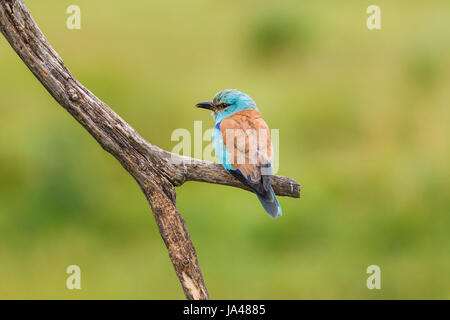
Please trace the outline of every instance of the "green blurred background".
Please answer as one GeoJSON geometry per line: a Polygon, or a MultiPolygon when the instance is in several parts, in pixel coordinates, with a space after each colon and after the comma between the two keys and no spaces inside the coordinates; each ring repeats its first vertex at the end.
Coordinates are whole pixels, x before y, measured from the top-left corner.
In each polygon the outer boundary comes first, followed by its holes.
{"type": "MultiPolygon", "coordinates": [[[[284,216],[272,222],[252,193],[229,187],[190,182],[178,189],[178,207],[187,222],[212,299],[349,299],[450,298],[450,169],[450,33],[450,1],[376,1],[381,8],[382,31],[368,31],[366,8],[374,2],[358,1],[258,1],[252,0],[134,1],[130,3],[80,0],[62,1],[25,1],[43,32],[76,77],[151,142],[170,151],[176,143],[169,139],[175,128],[193,129],[193,120],[202,120],[205,128],[213,126],[209,113],[194,109],[194,103],[211,97],[222,88],[237,88],[253,96],[270,127],[280,129],[280,174],[292,177],[302,184],[302,199],[280,198],[284,216]],[[82,30],[66,29],[66,8],[73,3],[81,6],[82,30]],[[381,266],[381,290],[366,289],[366,268],[373,264],[381,266]]],[[[0,45],[0,298],[114,299],[184,299],[183,293],[148,205],[137,184],[111,155],[105,153],[85,130],[50,97],[1,36],[0,45]],[[67,291],[65,269],[73,263],[82,267],[82,290],[67,291]]]]}

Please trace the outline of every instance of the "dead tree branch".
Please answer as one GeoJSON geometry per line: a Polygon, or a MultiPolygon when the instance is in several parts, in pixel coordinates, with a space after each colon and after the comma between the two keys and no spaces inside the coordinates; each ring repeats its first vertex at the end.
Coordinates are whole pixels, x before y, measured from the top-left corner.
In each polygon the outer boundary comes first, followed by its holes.
{"type": "MultiPolygon", "coordinates": [[[[217,164],[184,157],[170,153],[151,144],[144,139],[128,124],[103,102],[77,81],[64,64],[62,60],[45,38],[24,4],[22,0],[0,0],[0,30],[15,51],[30,70],[59,104],[64,108],[91,134],[105,150],[112,154],[133,177],[142,189],[150,205],[177,275],[188,299],[210,299],[186,225],[176,207],[176,197],[175,188],[187,181],[200,181],[248,189],[217,164]]],[[[278,195],[296,197],[300,197],[300,185],[293,179],[275,176],[273,180],[273,188],[278,195]]]]}

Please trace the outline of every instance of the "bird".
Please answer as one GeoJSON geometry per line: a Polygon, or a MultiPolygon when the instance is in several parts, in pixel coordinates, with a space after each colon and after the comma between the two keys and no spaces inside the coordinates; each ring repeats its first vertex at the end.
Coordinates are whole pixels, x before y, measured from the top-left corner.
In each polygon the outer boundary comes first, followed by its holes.
{"type": "Polygon", "coordinates": [[[282,215],[282,210],[271,185],[272,177],[272,168],[273,158],[269,127],[263,119],[253,99],[248,95],[235,89],[225,89],[217,93],[212,100],[197,103],[196,107],[210,110],[215,123],[212,135],[212,143],[217,157],[226,170],[255,193],[266,212],[274,219],[282,215]]]}

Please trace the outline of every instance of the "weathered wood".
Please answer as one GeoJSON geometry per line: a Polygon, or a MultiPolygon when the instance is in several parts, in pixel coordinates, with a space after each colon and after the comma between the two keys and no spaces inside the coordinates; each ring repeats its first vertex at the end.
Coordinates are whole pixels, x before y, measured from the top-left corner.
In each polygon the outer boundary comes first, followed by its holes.
{"type": "MultiPolygon", "coordinates": [[[[47,41],[24,4],[21,0],[0,0],[0,30],[12,47],[30,70],[59,104],[67,110],[97,141],[103,148],[114,156],[139,184],[149,203],[179,280],[188,299],[209,299],[207,289],[198,262],[196,254],[185,223],[177,209],[175,188],[187,181],[200,181],[237,187],[248,190],[245,186],[230,175],[219,164],[183,157],[163,150],[149,143],[111,109],[81,84],[77,80],[66,67],[59,56],[47,41]]],[[[300,185],[291,178],[275,176],[273,180],[273,188],[278,195],[300,197],[300,185]]]]}
{"type": "MultiPolygon", "coordinates": [[[[245,190],[251,191],[251,189],[243,184],[228,173],[223,168],[220,164],[171,154],[175,162],[173,165],[171,175],[172,181],[176,187],[187,181],[195,181],[226,185],[241,188],[245,190]]],[[[293,179],[281,176],[273,176],[272,186],[276,194],[282,196],[287,196],[295,198],[300,198],[300,185],[293,179]]]]}

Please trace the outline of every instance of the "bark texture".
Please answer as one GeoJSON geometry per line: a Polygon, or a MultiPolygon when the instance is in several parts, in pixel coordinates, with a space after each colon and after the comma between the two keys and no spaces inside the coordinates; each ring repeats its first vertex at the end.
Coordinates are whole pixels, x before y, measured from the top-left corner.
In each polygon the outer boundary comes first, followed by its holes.
{"type": "MultiPolygon", "coordinates": [[[[139,184],[152,210],[161,235],[167,248],[170,257],[187,299],[210,299],[198,262],[197,256],[184,220],[177,210],[175,188],[187,181],[196,181],[233,186],[248,190],[249,189],[229,174],[218,164],[185,157],[171,153],[151,144],[141,137],[136,131],[111,109],[81,84],[77,80],[66,67],[62,60],[45,38],[24,4],[22,0],[0,0],[0,30],[12,47],[30,70],[59,104],[69,112],[98,142],[102,148],[113,155],[139,184]]],[[[300,198],[300,186],[295,180],[286,177],[274,176],[272,186],[277,195],[300,198]]]]}

